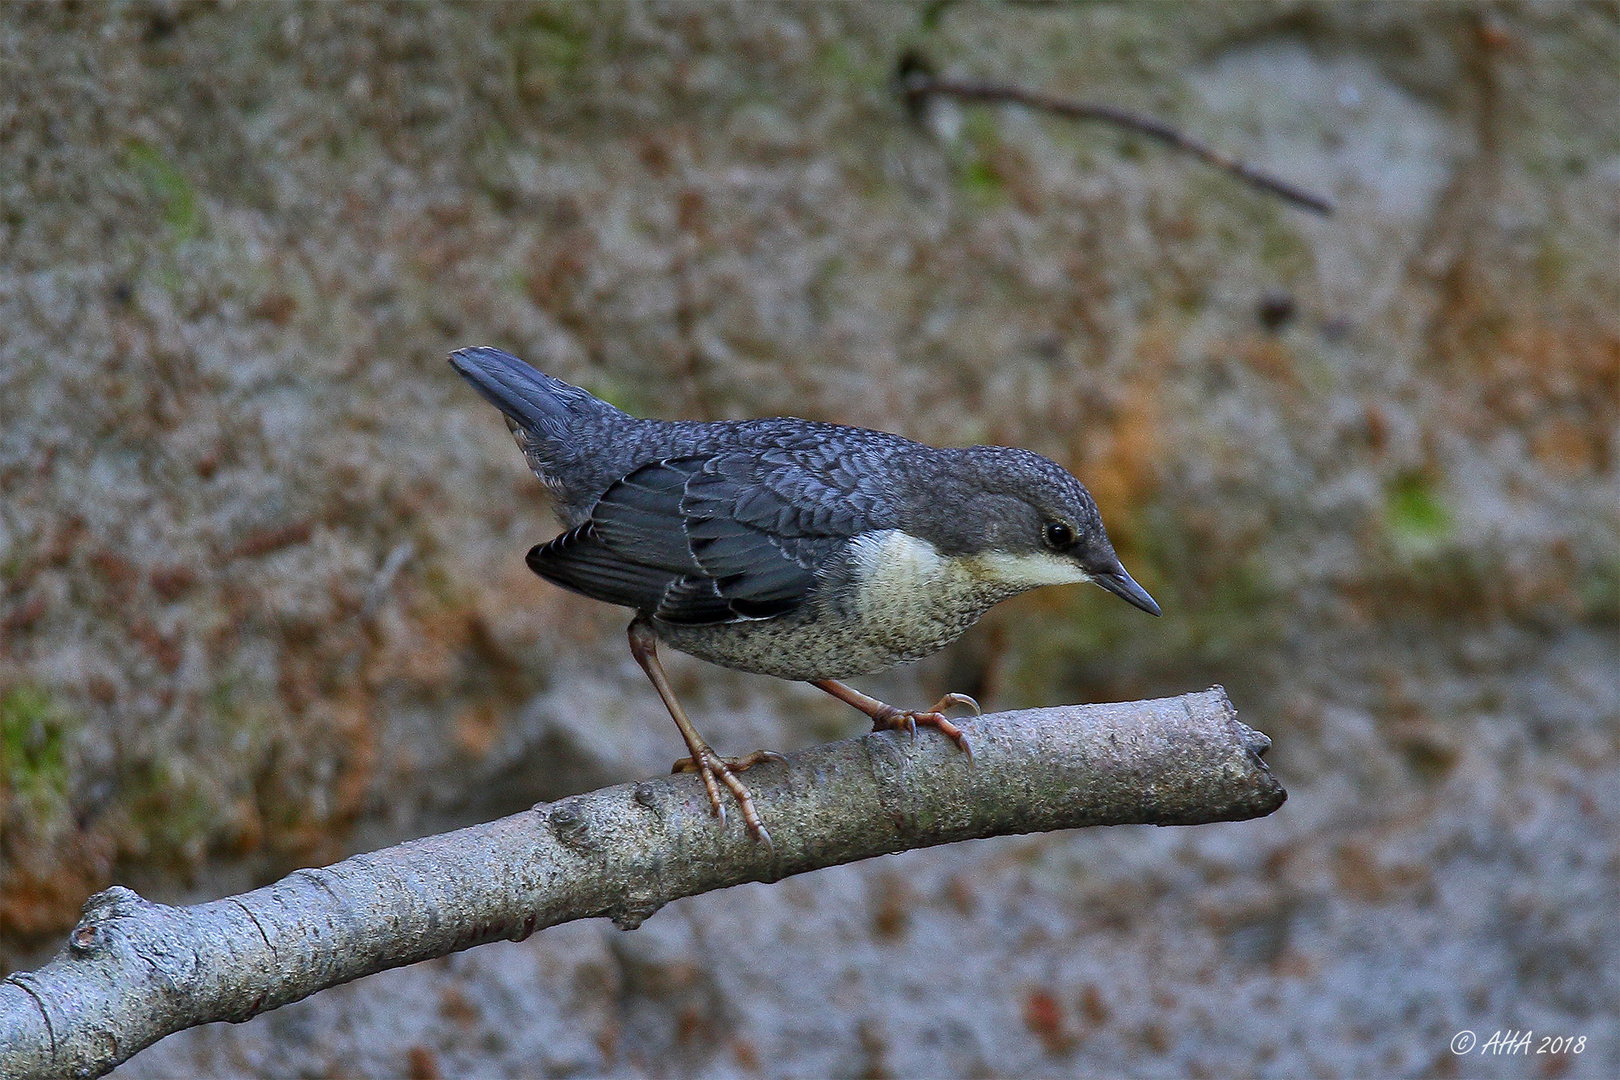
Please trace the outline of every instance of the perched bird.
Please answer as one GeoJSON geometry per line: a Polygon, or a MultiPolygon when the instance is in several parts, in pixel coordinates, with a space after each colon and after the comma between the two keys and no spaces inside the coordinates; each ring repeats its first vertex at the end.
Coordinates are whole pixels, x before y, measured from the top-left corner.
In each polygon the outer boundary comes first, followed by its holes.
{"type": "Polygon", "coordinates": [[[877,729],[934,726],[968,752],[966,735],[940,712],[951,705],[978,706],[964,695],[949,694],[927,711],[901,710],[838,682],[918,659],[953,641],[995,603],[1038,586],[1092,581],[1155,616],[1160,607],[1122,568],[1087,488],[1056,463],[1031,451],[1003,447],[937,448],[879,431],[787,418],[732,422],[676,422],[636,418],[497,349],[479,346],[453,352],[450,363],[504,416],[531,468],[552,492],[567,531],[529,551],[526,562],[541,577],[585,596],[630,608],[629,645],[679,727],[691,756],[676,766],[699,772],[715,815],[725,821],[720,784],[730,789],[752,834],[768,844],[770,838],[738,773],[775,753],[723,760],[698,734],[676,699],[656,654],[658,642],[722,666],[810,683],[868,714],[877,729]]]}

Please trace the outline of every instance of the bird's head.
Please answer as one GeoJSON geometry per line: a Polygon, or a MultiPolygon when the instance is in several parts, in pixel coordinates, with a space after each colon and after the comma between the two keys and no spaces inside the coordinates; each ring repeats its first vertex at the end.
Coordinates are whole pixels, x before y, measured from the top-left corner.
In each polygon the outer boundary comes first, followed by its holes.
{"type": "Polygon", "coordinates": [[[949,465],[939,478],[909,501],[907,531],[927,538],[947,556],[969,559],[974,572],[1005,587],[1010,594],[1045,585],[1091,581],[1156,617],[1161,612],[1157,602],[1125,571],[1105,531],[1096,503],[1082,483],[1057,463],[1031,451],[1001,447],[974,447],[949,452],[949,465]]]}

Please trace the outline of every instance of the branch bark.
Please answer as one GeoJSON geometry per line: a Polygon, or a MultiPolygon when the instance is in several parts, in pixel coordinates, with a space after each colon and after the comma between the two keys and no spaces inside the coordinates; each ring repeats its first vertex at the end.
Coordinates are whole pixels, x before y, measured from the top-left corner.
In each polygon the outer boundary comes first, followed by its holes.
{"type": "Polygon", "coordinates": [[[749,772],[749,785],[775,839],[774,853],[748,837],[737,814],[719,829],[696,777],[687,774],[600,789],[483,824],[305,870],[248,893],[182,909],[153,903],[120,886],[92,896],[67,942],[47,966],[0,981],[0,1076],[20,1078],[100,1075],[167,1034],[210,1021],[241,1021],[351,979],[576,919],[605,916],[629,930],[672,899],[751,881],[767,881],[873,856],[972,838],[1106,824],[1189,824],[1260,817],[1279,807],[1287,795],[1261,760],[1270,740],[1240,723],[1223,689],[1134,703],[1072,706],[989,715],[963,725],[974,742],[974,765],[949,743],[925,731],[913,742],[891,731],[815,747],[749,772]]]}

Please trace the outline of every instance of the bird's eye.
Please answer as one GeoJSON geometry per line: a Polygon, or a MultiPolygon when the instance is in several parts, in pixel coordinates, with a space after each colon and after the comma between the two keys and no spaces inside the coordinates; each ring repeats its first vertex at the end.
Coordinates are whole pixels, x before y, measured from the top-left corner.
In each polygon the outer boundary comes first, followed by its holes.
{"type": "Polygon", "coordinates": [[[1055,550],[1061,550],[1068,547],[1074,540],[1073,530],[1065,523],[1057,521],[1046,522],[1043,532],[1043,539],[1048,547],[1055,550]]]}

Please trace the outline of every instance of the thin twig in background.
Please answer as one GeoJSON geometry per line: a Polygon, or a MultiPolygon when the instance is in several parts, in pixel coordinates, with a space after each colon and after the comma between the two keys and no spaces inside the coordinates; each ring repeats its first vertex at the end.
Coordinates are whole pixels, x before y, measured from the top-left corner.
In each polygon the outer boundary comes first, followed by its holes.
{"type": "Polygon", "coordinates": [[[749,773],[754,797],[775,838],[774,850],[753,840],[735,814],[726,828],[716,824],[697,777],[689,774],[600,789],[490,822],[302,871],[249,893],[188,907],[161,906],[117,886],[90,898],[69,940],[46,967],[0,979],[0,1077],[98,1076],[171,1032],[218,1020],[240,1021],[365,975],[577,919],[606,916],[628,930],[673,899],[752,881],[772,881],[823,867],[971,838],[1118,823],[1191,824],[1262,817],[1278,808],[1287,795],[1260,758],[1270,741],[1241,723],[1221,688],[1175,698],[994,714],[963,723],[974,743],[973,765],[947,740],[887,732],[811,748],[749,773]]]}
{"type": "Polygon", "coordinates": [[[1014,103],[1070,119],[1102,121],[1153,138],[1175,149],[1192,155],[1255,186],[1323,216],[1334,214],[1334,204],[1327,198],[1305,190],[1221,152],[1159,120],[1109,105],[1071,101],[1009,85],[978,81],[942,79],[916,70],[902,71],[899,91],[914,110],[928,97],[947,97],[962,101],[986,103],[1005,102],[1014,103]]]}

